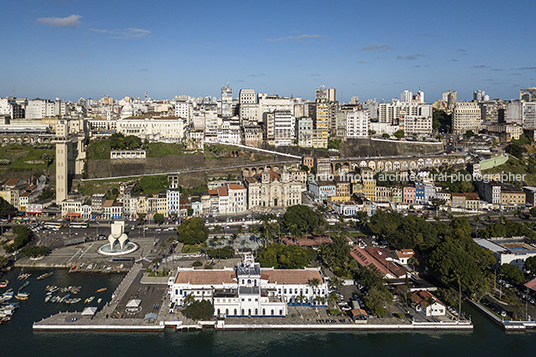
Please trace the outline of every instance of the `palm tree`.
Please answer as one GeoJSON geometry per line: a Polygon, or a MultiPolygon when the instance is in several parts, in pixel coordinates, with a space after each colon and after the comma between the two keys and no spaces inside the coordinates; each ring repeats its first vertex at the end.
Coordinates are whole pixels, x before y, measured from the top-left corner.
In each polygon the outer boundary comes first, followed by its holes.
{"type": "Polygon", "coordinates": [[[329,286],[330,288],[335,289],[339,289],[342,287],[342,283],[343,283],[341,279],[335,276],[331,278],[330,277],[329,286]]]}
{"type": "Polygon", "coordinates": [[[183,302],[184,302],[184,306],[187,306],[195,302],[195,297],[191,294],[189,294],[185,296],[183,302]]]}
{"type": "Polygon", "coordinates": [[[477,231],[478,229],[479,222],[481,221],[481,220],[480,216],[476,215],[473,218],[473,220],[475,223],[477,227],[477,231]]]}
{"type": "Polygon", "coordinates": [[[412,270],[415,270],[415,265],[418,264],[418,260],[415,257],[411,257],[408,261],[408,265],[409,264],[412,266],[412,270]]]}
{"type": "Polygon", "coordinates": [[[328,304],[332,304],[334,305],[340,301],[340,298],[338,294],[334,291],[332,291],[328,296],[328,304]]]}
{"type": "Polygon", "coordinates": [[[296,301],[299,301],[300,304],[303,304],[303,302],[305,299],[305,297],[301,291],[300,293],[297,297],[296,295],[296,301]]]}
{"type": "Polygon", "coordinates": [[[321,304],[324,304],[326,300],[324,296],[317,295],[313,300],[315,303],[321,304]]]}
{"type": "Polygon", "coordinates": [[[313,291],[313,294],[315,294],[316,289],[320,284],[320,279],[316,278],[314,278],[309,281],[309,287],[310,285],[313,291]]]}

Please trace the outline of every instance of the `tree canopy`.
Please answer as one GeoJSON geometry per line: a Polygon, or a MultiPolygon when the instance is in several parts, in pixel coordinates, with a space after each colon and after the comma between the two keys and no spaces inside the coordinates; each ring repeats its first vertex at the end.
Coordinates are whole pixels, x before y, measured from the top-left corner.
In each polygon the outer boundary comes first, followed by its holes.
{"type": "Polygon", "coordinates": [[[509,264],[505,264],[501,266],[501,272],[504,274],[505,278],[506,278],[512,281],[516,284],[520,284],[524,282],[525,278],[524,274],[516,266],[509,264]]]}
{"type": "Polygon", "coordinates": [[[433,225],[425,220],[424,218],[411,215],[404,217],[400,214],[395,212],[392,213],[379,210],[371,217],[367,226],[373,234],[384,236],[387,242],[397,249],[413,249],[417,248],[424,250],[434,247],[439,243],[438,233],[433,225]]]}
{"type": "Polygon", "coordinates": [[[11,210],[11,205],[7,201],[0,197],[0,216],[3,217],[8,216],[11,210]]]}
{"type": "Polygon", "coordinates": [[[122,150],[129,149],[137,149],[141,148],[142,144],[141,138],[137,137],[138,136],[130,135],[125,137],[122,133],[114,133],[111,137],[110,145],[112,149],[122,150]]]}
{"type": "Polygon", "coordinates": [[[310,207],[302,205],[296,205],[288,207],[283,217],[283,225],[286,231],[296,236],[301,236],[308,233],[312,233],[326,223],[325,222],[321,214],[312,210],[310,207]]]}
{"type": "Polygon", "coordinates": [[[481,231],[482,238],[501,237],[508,237],[525,236],[532,239],[536,239],[536,232],[528,228],[525,224],[507,220],[503,223],[495,223],[488,225],[485,229],[481,231]]]}
{"type": "Polygon", "coordinates": [[[227,259],[231,258],[234,254],[235,252],[234,248],[233,248],[229,246],[225,246],[227,247],[219,248],[209,249],[208,248],[207,253],[211,259],[227,259]]]}
{"type": "Polygon", "coordinates": [[[509,154],[518,158],[521,159],[523,155],[527,150],[526,148],[518,143],[514,142],[513,142],[505,148],[505,151],[509,154]]]}
{"type": "Polygon", "coordinates": [[[214,317],[214,307],[209,301],[205,300],[200,301],[193,301],[186,307],[182,310],[182,314],[188,318],[195,320],[208,320],[214,317]]]}
{"type": "Polygon", "coordinates": [[[164,215],[160,213],[156,213],[155,215],[154,213],[153,219],[155,222],[155,223],[159,224],[163,223],[165,218],[164,219],[164,215]]]}
{"type": "Polygon", "coordinates": [[[205,225],[203,219],[199,217],[195,217],[182,223],[177,229],[178,238],[179,242],[186,244],[199,244],[204,242],[208,238],[209,232],[208,228],[205,225]]]}
{"type": "Polygon", "coordinates": [[[332,244],[324,244],[320,246],[320,254],[324,262],[333,270],[336,275],[341,276],[347,275],[352,267],[357,268],[357,263],[350,255],[350,251],[351,249],[344,235],[337,235],[332,237],[332,244]]]}
{"type": "Polygon", "coordinates": [[[281,243],[274,243],[265,248],[259,250],[257,260],[262,267],[272,267],[277,268],[298,269],[308,266],[315,255],[313,250],[296,245],[291,245],[287,246],[281,243]]]}
{"type": "Polygon", "coordinates": [[[44,246],[28,246],[21,249],[21,253],[30,257],[37,257],[43,255],[47,255],[50,251],[48,247],[44,246]]]}

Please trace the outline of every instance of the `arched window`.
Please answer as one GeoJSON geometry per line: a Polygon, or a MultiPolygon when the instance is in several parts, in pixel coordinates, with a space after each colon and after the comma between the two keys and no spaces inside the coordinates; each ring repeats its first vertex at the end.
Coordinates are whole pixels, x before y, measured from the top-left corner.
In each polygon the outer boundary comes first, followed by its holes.
{"type": "Polygon", "coordinates": [[[274,313],[274,311],[272,308],[271,310],[271,314],[273,317],[274,313]]]}

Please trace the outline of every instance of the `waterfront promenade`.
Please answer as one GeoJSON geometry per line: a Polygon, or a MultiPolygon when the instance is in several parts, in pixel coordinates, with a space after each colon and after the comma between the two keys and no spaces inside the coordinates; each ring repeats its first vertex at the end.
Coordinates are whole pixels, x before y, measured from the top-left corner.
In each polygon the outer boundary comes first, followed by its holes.
{"type": "Polygon", "coordinates": [[[223,331],[240,330],[373,330],[381,331],[428,330],[459,330],[470,331],[474,329],[471,320],[447,320],[432,322],[418,322],[405,318],[395,317],[377,318],[357,322],[346,316],[328,316],[326,308],[316,308],[305,306],[291,306],[286,317],[230,317],[223,319],[212,319],[208,321],[195,321],[187,318],[178,311],[171,313],[169,309],[169,297],[167,293],[167,278],[149,278],[142,270],[142,264],[135,264],[124,278],[115,291],[112,300],[93,316],[82,316],[80,312],[63,312],[34,323],[33,327],[35,331],[55,330],[64,331],[79,331],[83,330],[106,331],[162,331],[166,328],[171,328],[177,330],[196,330],[210,328],[223,331]],[[128,301],[139,298],[143,300],[140,310],[137,314],[129,314],[125,312],[128,301]],[[148,317],[151,312],[156,314],[148,317]]]}

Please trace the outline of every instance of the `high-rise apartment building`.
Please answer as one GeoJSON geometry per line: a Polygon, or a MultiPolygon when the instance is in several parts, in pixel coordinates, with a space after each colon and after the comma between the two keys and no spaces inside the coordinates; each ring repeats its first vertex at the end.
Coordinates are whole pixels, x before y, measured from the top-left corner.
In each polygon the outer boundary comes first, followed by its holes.
{"type": "Polygon", "coordinates": [[[274,111],[274,146],[291,146],[295,138],[295,119],[292,115],[290,111],[274,111]]]}
{"type": "Polygon", "coordinates": [[[315,128],[320,131],[325,132],[329,135],[330,127],[330,106],[328,102],[316,102],[316,117],[315,128]]]}
{"type": "Polygon", "coordinates": [[[526,101],[529,102],[536,102],[536,87],[530,87],[527,89],[521,89],[520,92],[520,100],[526,101]]]}
{"type": "Polygon", "coordinates": [[[482,126],[481,107],[475,102],[457,102],[453,110],[452,120],[453,124],[453,134],[464,134],[471,129],[475,134],[479,132],[482,126]]]}
{"type": "Polygon", "coordinates": [[[258,122],[258,113],[259,107],[256,98],[254,89],[241,89],[239,95],[239,111],[240,123],[248,125],[256,125],[258,122]]]}
{"type": "Polygon", "coordinates": [[[369,124],[370,118],[370,112],[367,110],[360,110],[354,109],[353,111],[347,112],[347,121],[346,138],[363,138],[368,137],[369,124]]]}
{"type": "Polygon", "coordinates": [[[405,91],[401,93],[400,100],[402,102],[411,102],[412,100],[412,92],[411,92],[407,90],[403,90],[405,91]]]}
{"type": "Polygon", "coordinates": [[[446,105],[448,109],[452,109],[457,101],[457,91],[452,90],[448,90],[448,91],[442,93],[442,100],[446,105]]]}
{"type": "Polygon", "coordinates": [[[233,113],[232,106],[232,88],[229,87],[229,83],[227,83],[226,86],[221,88],[221,113],[222,117],[231,117],[233,113]]]}

